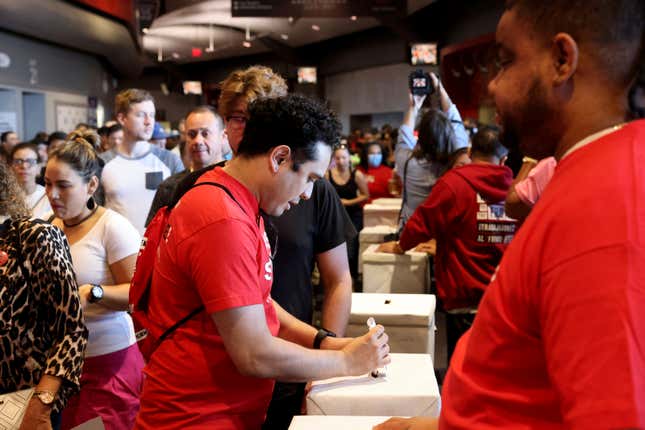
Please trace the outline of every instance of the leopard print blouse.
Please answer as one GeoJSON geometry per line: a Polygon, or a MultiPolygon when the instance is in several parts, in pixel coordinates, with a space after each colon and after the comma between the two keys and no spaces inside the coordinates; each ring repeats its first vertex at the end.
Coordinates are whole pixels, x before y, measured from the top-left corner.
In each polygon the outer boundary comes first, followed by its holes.
{"type": "Polygon", "coordinates": [[[0,393],[6,393],[35,386],[43,374],[62,377],[63,383],[53,406],[54,411],[61,411],[69,397],[79,391],[84,352],[87,342],[88,332],[84,324],[69,247],[64,235],[59,229],[43,222],[25,219],[9,220],[0,225],[0,250],[8,253],[8,260],[0,266],[0,393]]]}

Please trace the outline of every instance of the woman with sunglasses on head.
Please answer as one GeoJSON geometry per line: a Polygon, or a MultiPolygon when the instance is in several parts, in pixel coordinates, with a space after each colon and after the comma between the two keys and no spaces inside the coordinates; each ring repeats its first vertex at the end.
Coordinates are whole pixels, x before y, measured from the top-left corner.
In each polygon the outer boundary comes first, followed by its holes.
{"type": "Polygon", "coordinates": [[[12,149],[10,156],[10,163],[16,178],[25,195],[25,202],[30,210],[32,218],[37,218],[45,220],[51,213],[51,207],[45,193],[45,188],[41,185],[37,184],[36,179],[40,172],[40,167],[41,159],[35,144],[24,142],[17,145],[12,149]]]}
{"type": "Polygon", "coordinates": [[[52,224],[63,230],[70,244],[82,306],[89,331],[89,341],[81,380],[82,388],[81,393],[71,399],[63,414],[62,429],[69,429],[100,415],[106,429],[128,429],[132,427],[139,407],[138,399],[142,384],[143,359],[136,344],[132,321],[127,313],[129,285],[133,273],[140,240],[137,230],[121,215],[97,204],[94,195],[99,187],[100,161],[94,148],[100,137],[93,132],[77,132],[69,135],[65,144],[50,155],[45,174],[46,191],[55,215],[52,224]]]}
{"type": "MultiPolygon", "coordinates": [[[[369,200],[370,196],[366,179],[362,172],[352,168],[351,157],[348,146],[344,144],[335,147],[333,154],[333,167],[328,170],[327,174],[327,178],[335,189],[352,221],[357,232],[363,228],[363,204],[369,200]]],[[[351,273],[353,277],[357,277],[358,253],[358,237],[348,243],[348,254],[351,273]]]]}
{"type": "Polygon", "coordinates": [[[6,394],[21,390],[33,388],[34,392],[26,407],[21,430],[46,430],[57,429],[60,421],[60,413],[70,396],[79,390],[84,351],[87,343],[87,331],[85,327],[69,248],[65,237],[60,230],[39,220],[29,219],[29,212],[19,185],[4,159],[0,158],[0,361],[0,394],[6,394]]]}

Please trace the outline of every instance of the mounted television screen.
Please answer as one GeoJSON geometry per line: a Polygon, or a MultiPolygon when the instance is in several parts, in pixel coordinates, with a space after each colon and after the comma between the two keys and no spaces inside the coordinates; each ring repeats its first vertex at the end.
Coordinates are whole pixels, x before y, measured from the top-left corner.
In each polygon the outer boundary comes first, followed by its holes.
{"type": "Polygon", "coordinates": [[[317,71],[316,67],[299,67],[297,72],[298,78],[298,83],[306,83],[317,84],[317,71]]]}
{"type": "Polygon", "coordinates": [[[184,81],[183,84],[183,90],[184,94],[194,94],[201,95],[202,93],[202,83],[199,81],[184,81]]]}
{"type": "Polygon", "coordinates": [[[437,65],[437,43],[416,43],[411,45],[411,65],[437,65]]]}

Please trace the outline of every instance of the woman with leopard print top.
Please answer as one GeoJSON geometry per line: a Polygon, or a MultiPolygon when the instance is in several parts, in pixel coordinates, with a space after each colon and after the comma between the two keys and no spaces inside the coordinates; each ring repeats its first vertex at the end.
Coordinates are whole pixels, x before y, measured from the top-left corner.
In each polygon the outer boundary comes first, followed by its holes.
{"type": "Polygon", "coordinates": [[[79,391],[81,371],[88,333],[83,321],[78,290],[67,241],[59,229],[39,221],[29,220],[22,193],[13,175],[4,162],[0,160],[0,231],[0,394],[35,387],[34,395],[29,402],[21,429],[49,430],[71,395],[79,391]]]}

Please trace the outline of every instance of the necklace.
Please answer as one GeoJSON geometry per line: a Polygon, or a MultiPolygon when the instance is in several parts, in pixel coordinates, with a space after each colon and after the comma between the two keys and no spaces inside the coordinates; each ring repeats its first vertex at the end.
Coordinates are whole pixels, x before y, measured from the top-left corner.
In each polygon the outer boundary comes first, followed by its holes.
{"type": "Polygon", "coordinates": [[[95,204],[95,208],[85,217],[78,222],[73,224],[70,224],[66,223],[63,219],[63,223],[65,227],[69,228],[77,226],[83,223],[93,216],[96,211],[97,211],[99,206],[95,204]]]}

